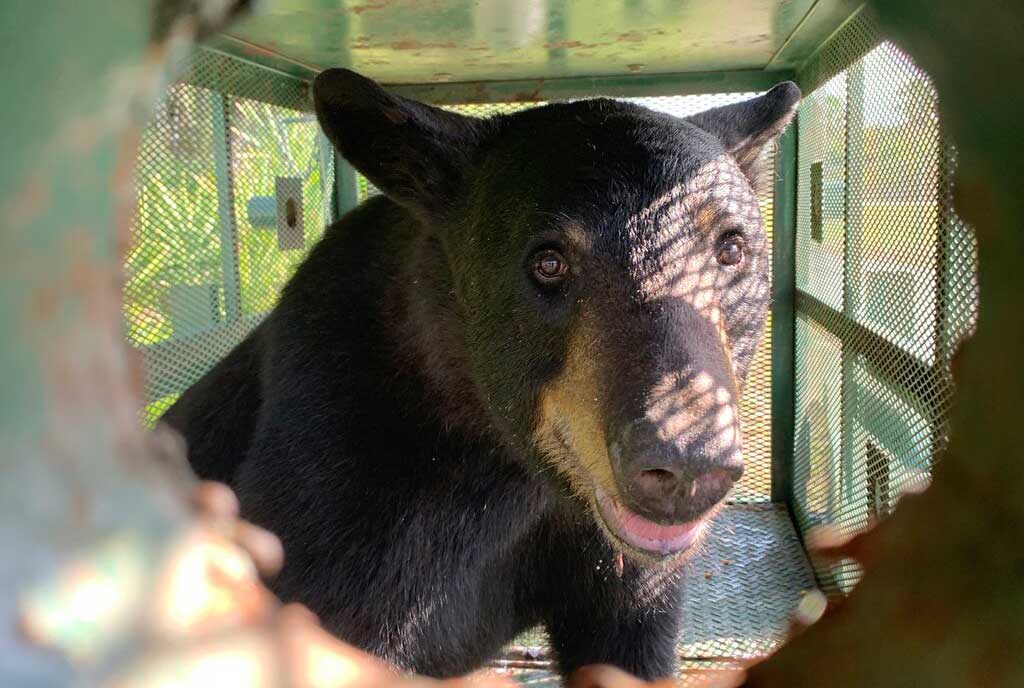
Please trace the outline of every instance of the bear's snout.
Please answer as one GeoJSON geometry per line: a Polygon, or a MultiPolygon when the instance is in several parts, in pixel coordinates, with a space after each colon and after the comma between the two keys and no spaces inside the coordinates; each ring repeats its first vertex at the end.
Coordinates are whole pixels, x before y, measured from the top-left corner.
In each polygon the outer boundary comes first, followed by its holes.
{"type": "Polygon", "coordinates": [[[734,483],[743,476],[743,461],[738,432],[695,432],[665,438],[654,423],[640,421],[630,425],[610,449],[615,477],[623,501],[635,512],[659,523],[679,523],[700,518],[725,498],[734,483]]]}
{"type": "Polygon", "coordinates": [[[627,479],[624,492],[628,495],[630,503],[634,510],[658,522],[675,523],[695,520],[718,504],[728,493],[738,476],[742,474],[742,467],[733,472],[722,469],[716,469],[687,480],[678,472],[674,473],[667,469],[655,468],[642,470],[627,479]]]}

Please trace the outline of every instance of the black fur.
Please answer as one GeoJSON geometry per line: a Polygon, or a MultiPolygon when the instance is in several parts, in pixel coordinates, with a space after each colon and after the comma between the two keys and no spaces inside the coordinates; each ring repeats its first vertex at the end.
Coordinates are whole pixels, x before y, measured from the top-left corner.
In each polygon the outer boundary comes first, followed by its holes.
{"type": "MultiPolygon", "coordinates": [[[[370,200],[330,227],[283,291],[279,305],[250,337],[171,408],[163,419],[185,435],[196,473],[233,484],[246,517],[280,534],[286,550],[286,567],[271,585],[282,598],[306,603],[340,637],[410,670],[438,677],[469,672],[492,656],[517,633],[539,622],[547,627],[563,673],[592,662],[609,662],[648,679],[673,672],[680,601],[680,567],[626,559],[620,576],[614,563],[618,554],[590,509],[533,439],[540,391],[562,371],[573,327],[584,309],[604,323],[595,355],[610,391],[599,405],[610,426],[637,412],[632,401],[655,373],[707,360],[714,370],[722,348],[691,330],[702,325],[680,304],[642,299],[638,270],[667,270],[651,231],[645,210],[726,150],[738,161],[751,154],[723,132],[739,129],[759,149],[788,122],[799,93],[789,84],[761,100],[688,122],[606,99],[554,105],[490,120],[472,120],[398,98],[348,71],[329,70],[315,84],[318,117],[336,147],[390,197],[370,200]],[[564,242],[569,231],[583,232],[586,246],[563,247],[574,266],[573,281],[558,289],[539,289],[529,275],[535,248],[564,242]]],[[[721,297],[741,381],[765,319],[767,266],[753,255],[748,272],[731,276],[721,297]]],[[[690,228],[677,239],[706,248],[690,228]]],[[[749,183],[730,197],[751,202],[749,183]]],[[[756,254],[757,226],[748,227],[756,254]]]]}

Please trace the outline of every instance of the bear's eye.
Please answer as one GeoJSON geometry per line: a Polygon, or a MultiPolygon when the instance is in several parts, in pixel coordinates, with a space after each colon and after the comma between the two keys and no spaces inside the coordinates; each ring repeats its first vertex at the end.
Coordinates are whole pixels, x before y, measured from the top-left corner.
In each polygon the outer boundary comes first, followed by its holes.
{"type": "Polygon", "coordinates": [[[534,256],[533,267],[533,273],[538,282],[542,284],[553,284],[562,280],[568,269],[568,265],[563,256],[556,251],[548,249],[540,251],[534,256]]]}
{"type": "Polygon", "coordinates": [[[731,233],[725,235],[719,239],[717,250],[717,260],[720,265],[731,267],[738,266],[744,260],[745,250],[745,242],[742,236],[736,233],[731,233]]]}

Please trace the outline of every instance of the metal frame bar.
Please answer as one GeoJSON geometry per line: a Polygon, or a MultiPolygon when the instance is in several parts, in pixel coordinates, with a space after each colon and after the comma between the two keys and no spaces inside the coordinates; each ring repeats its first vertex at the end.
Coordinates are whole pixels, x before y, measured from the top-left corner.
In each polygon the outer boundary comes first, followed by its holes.
{"type": "Polygon", "coordinates": [[[668,74],[497,81],[459,82],[427,84],[388,84],[388,90],[408,98],[438,104],[505,103],[512,102],[544,102],[596,96],[625,97],[666,96],[763,91],[780,82],[794,79],[795,71],[738,70],[723,72],[697,72],[668,74]]]}
{"type": "Polygon", "coordinates": [[[817,0],[810,8],[800,22],[770,60],[766,68],[784,68],[798,66],[805,63],[818,49],[822,45],[828,43],[864,6],[863,0],[817,0]],[[831,27],[839,23],[838,27],[822,41],[822,35],[831,27]]]}
{"type": "Polygon", "coordinates": [[[241,319],[240,271],[238,255],[237,228],[234,209],[234,188],[231,162],[230,105],[225,96],[218,92],[211,92],[210,96],[213,109],[213,134],[215,169],[218,191],[218,219],[220,239],[220,249],[226,321],[231,324],[241,319]]]}
{"type": "Polygon", "coordinates": [[[359,191],[357,173],[350,163],[335,151],[334,155],[335,163],[335,187],[333,197],[333,217],[335,222],[358,205],[359,201],[358,197],[359,191]]]}
{"type": "MultiPolygon", "coordinates": [[[[855,288],[860,282],[860,264],[852,259],[862,239],[864,184],[864,162],[862,153],[864,149],[864,69],[861,63],[855,62],[849,66],[847,73],[844,123],[845,127],[843,271],[843,318],[847,323],[856,324],[856,307],[855,288]],[[852,155],[853,150],[862,154],[852,155]]],[[[856,401],[854,350],[848,337],[839,336],[841,347],[841,450],[840,481],[845,499],[852,503],[855,497],[856,449],[852,443],[854,412],[856,401]]]]}
{"type": "Polygon", "coordinates": [[[953,355],[948,338],[950,325],[950,316],[946,298],[952,283],[951,276],[957,262],[950,254],[956,229],[955,214],[952,207],[953,181],[946,172],[953,169],[953,149],[941,117],[938,122],[939,130],[939,149],[940,171],[936,186],[936,201],[940,211],[937,229],[936,273],[937,277],[934,286],[934,296],[936,305],[934,337],[936,359],[947,362],[953,355]]]}
{"type": "MultiPolygon", "coordinates": [[[[805,291],[796,289],[796,313],[810,319],[838,338],[844,345],[844,358],[848,352],[861,354],[878,374],[909,395],[915,404],[919,406],[931,422],[937,416],[936,399],[948,398],[952,383],[948,379],[943,383],[936,383],[938,369],[945,373],[945,361],[938,360],[932,367],[927,365],[914,356],[867,327],[845,316],[805,291]]],[[[939,379],[948,377],[943,374],[939,379]]]]}
{"type": "Polygon", "coordinates": [[[324,133],[318,128],[317,134],[318,162],[321,181],[320,185],[322,198],[321,203],[324,220],[327,225],[331,224],[337,220],[338,216],[335,197],[336,181],[334,177],[337,164],[333,147],[324,133]]]}
{"type": "Polygon", "coordinates": [[[773,502],[783,502],[791,511],[793,502],[792,467],[795,426],[795,313],[796,275],[795,270],[799,117],[779,139],[776,157],[776,175],[773,204],[772,290],[771,431],[772,440],[771,481],[771,498],[773,502]]]}

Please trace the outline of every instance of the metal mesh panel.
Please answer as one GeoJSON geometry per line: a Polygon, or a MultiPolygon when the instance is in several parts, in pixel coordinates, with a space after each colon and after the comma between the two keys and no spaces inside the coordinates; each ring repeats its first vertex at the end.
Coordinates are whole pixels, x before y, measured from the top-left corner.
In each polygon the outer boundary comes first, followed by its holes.
{"type": "MultiPolygon", "coordinates": [[[[675,681],[675,685],[684,686],[733,685],[733,683],[725,679],[726,675],[733,677],[745,668],[745,663],[739,661],[693,660],[683,660],[680,664],[680,671],[675,681]]],[[[551,662],[524,662],[489,670],[490,674],[511,677],[518,685],[534,688],[559,688],[562,683],[551,662]]]]}
{"type": "MultiPolygon", "coordinates": [[[[769,501],[771,494],[771,319],[769,314],[764,338],[755,355],[740,403],[740,413],[743,432],[745,471],[743,478],[734,488],[731,499],[737,502],[769,501]]],[[[630,98],[624,100],[679,117],[685,117],[711,108],[741,101],[759,95],[753,92],[703,95],[630,98]]],[[[496,103],[445,106],[445,108],[466,115],[484,117],[511,113],[536,106],[543,103],[496,103]]],[[[773,213],[773,190],[768,186],[760,192],[759,199],[769,246],[771,246],[773,213]]],[[[362,175],[357,175],[360,202],[380,192],[362,175]]],[[[770,156],[764,163],[770,167],[775,160],[770,156]]],[[[774,150],[767,153],[772,157],[774,150]]]]}
{"type": "Polygon", "coordinates": [[[306,93],[301,82],[270,74],[229,58],[200,51],[186,70],[187,80],[171,86],[142,135],[136,169],[137,212],[132,224],[132,246],[127,259],[123,305],[128,341],[144,353],[147,403],[142,415],[150,424],[186,389],[244,338],[275,303],[280,289],[321,233],[328,218],[334,165],[306,103],[306,93]]]}
{"type": "MultiPolygon", "coordinates": [[[[688,670],[713,669],[724,663],[766,657],[783,643],[792,613],[806,592],[814,587],[814,577],[786,508],[782,505],[762,504],[735,504],[724,510],[712,523],[706,540],[686,570],[682,631],[678,645],[684,677],[688,670]]],[[[494,664],[501,666],[518,666],[532,669],[543,668],[531,665],[551,661],[546,635],[540,628],[520,636],[513,648],[494,664]]]]}
{"type": "MultiPolygon", "coordinates": [[[[945,446],[952,390],[949,361],[957,342],[973,328],[977,310],[974,237],[952,210],[951,194],[955,152],[941,129],[936,92],[929,78],[898,47],[880,40],[869,19],[862,15],[848,25],[802,74],[806,81],[829,77],[804,99],[799,116],[797,255],[796,397],[793,477],[794,505],[801,530],[829,522],[850,533],[891,512],[902,493],[927,485],[935,455],[945,446]],[[834,66],[853,59],[842,72],[834,66]]],[[[850,590],[861,573],[851,561],[816,572],[827,591],[850,590]]]]}

